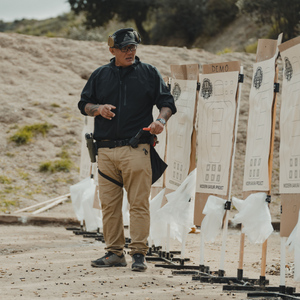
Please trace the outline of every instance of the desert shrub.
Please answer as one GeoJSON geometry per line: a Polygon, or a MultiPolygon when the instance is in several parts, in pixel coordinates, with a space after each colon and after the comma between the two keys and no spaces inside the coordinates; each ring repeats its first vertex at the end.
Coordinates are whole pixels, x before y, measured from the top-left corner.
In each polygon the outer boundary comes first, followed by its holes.
{"type": "Polygon", "coordinates": [[[58,172],[70,172],[70,170],[73,164],[71,160],[69,159],[64,158],[54,161],[50,161],[42,162],[39,167],[39,171],[42,172],[49,172],[53,173],[58,172]]]}
{"type": "Polygon", "coordinates": [[[20,145],[28,143],[32,138],[34,136],[40,133],[45,137],[46,133],[54,126],[47,123],[38,123],[36,124],[30,125],[26,125],[22,127],[14,134],[10,137],[10,140],[14,142],[18,145],[20,145]]]}
{"type": "Polygon", "coordinates": [[[10,152],[6,152],[5,155],[8,157],[15,157],[15,154],[10,152]]]}
{"type": "Polygon", "coordinates": [[[59,159],[61,160],[54,161],[53,166],[54,172],[58,172],[62,171],[65,172],[69,172],[72,165],[72,161],[68,159],[59,159]]]}
{"type": "Polygon", "coordinates": [[[56,103],[53,103],[52,102],[51,107],[58,107],[56,108],[60,107],[60,105],[56,103]]]}
{"type": "Polygon", "coordinates": [[[232,53],[233,52],[231,48],[225,48],[221,51],[219,51],[215,54],[220,55],[227,53],[232,53]]]}
{"type": "Polygon", "coordinates": [[[8,200],[4,197],[6,196],[0,196],[0,210],[1,212],[5,212],[9,210],[8,209],[12,206],[15,207],[19,205],[18,201],[8,200]]]}
{"type": "Polygon", "coordinates": [[[19,177],[24,180],[28,180],[29,178],[29,173],[25,172],[21,170],[19,170],[18,173],[19,177]]]}
{"type": "Polygon", "coordinates": [[[26,130],[24,129],[25,128],[21,129],[13,135],[10,138],[10,140],[15,142],[18,145],[24,144],[28,143],[31,139],[33,135],[32,132],[30,132],[26,130]]]}
{"type": "Polygon", "coordinates": [[[56,156],[59,157],[62,159],[70,159],[70,156],[66,149],[62,149],[62,151],[56,156]]]}
{"type": "Polygon", "coordinates": [[[0,183],[4,184],[8,184],[12,183],[12,180],[8,177],[4,175],[0,175],[0,183]]]}
{"type": "Polygon", "coordinates": [[[257,51],[258,41],[256,41],[256,42],[245,47],[245,52],[250,53],[256,53],[257,51]]]}
{"type": "Polygon", "coordinates": [[[51,161],[45,161],[47,162],[42,162],[39,167],[39,171],[42,172],[46,172],[51,171],[52,163],[51,161]]]}

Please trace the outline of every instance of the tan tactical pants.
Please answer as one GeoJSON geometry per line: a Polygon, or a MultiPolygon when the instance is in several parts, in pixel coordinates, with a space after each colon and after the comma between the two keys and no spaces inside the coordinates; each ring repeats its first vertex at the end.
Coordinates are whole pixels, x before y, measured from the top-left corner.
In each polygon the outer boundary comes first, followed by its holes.
{"type": "MultiPolygon", "coordinates": [[[[131,256],[136,253],[140,253],[146,255],[148,248],[146,244],[149,233],[150,221],[149,202],[149,198],[152,179],[152,172],[150,158],[150,144],[139,144],[137,148],[133,148],[129,146],[118,147],[113,149],[105,148],[98,148],[98,167],[101,172],[120,183],[124,184],[124,187],[127,192],[128,200],[130,207],[129,211],[130,215],[130,232],[131,242],[129,246],[131,256]]],[[[105,249],[118,255],[122,255],[125,243],[122,213],[123,189],[116,184],[104,178],[98,174],[99,188],[99,194],[102,208],[103,222],[103,232],[106,245],[105,249]]]]}

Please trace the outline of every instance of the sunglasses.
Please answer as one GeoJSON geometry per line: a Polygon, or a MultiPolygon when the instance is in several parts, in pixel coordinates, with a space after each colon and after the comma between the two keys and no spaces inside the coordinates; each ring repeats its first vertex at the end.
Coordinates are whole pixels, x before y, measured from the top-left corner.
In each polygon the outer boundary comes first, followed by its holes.
{"type": "Polygon", "coordinates": [[[130,52],[132,52],[136,51],[137,47],[138,46],[134,45],[132,46],[124,47],[120,49],[120,51],[126,53],[130,50],[130,52]]]}

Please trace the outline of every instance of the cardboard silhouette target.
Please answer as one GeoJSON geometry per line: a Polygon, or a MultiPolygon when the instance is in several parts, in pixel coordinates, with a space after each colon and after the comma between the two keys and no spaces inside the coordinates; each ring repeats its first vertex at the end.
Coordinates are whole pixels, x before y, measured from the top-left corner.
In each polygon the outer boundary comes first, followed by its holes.
{"type": "Polygon", "coordinates": [[[300,49],[300,36],[280,45],[279,48],[284,66],[282,92],[282,98],[280,116],[280,167],[279,190],[281,194],[281,200],[282,210],[280,232],[281,237],[288,237],[291,233],[298,222],[298,218],[300,207],[300,87],[300,57],[299,53],[300,49]]]}
{"type": "Polygon", "coordinates": [[[299,40],[299,44],[295,45],[284,50],[281,53],[284,65],[284,71],[282,91],[282,100],[280,116],[280,136],[281,140],[280,147],[280,193],[285,194],[300,193],[300,57],[299,53],[300,49],[300,38],[296,38],[299,40]]]}
{"type": "MultiPolygon", "coordinates": [[[[199,65],[197,64],[190,64],[186,65],[172,65],[170,66],[172,78],[176,79],[187,80],[195,80],[199,83],[199,65]]],[[[191,139],[190,165],[189,169],[189,173],[192,171],[196,168],[196,141],[197,137],[196,130],[196,118],[198,102],[198,95],[199,97],[198,89],[198,85],[195,100],[194,116],[190,116],[193,118],[193,129],[191,139]]]]}
{"type": "MultiPolygon", "coordinates": [[[[197,177],[197,181],[195,203],[195,210],[194,221],[195,225],[200,226],[205,215],[202,213],[209,195],[220,195],[221,198],[228,199],[228,187],[230,178],[233,147],[234,128],[235,124],[237,103],[238,99],[238,74],[240,70],[240,61],[233,62],[227,62],[205,65],[203,65],[203,71],[201,85],[203,85],[204,79],[212,75],[219,75],[219,79],[215,77],[216,95],[216,99],[226,99],[221,101],[220,108],[217,108],[215,103],[211,103],[211,111],[209,116],[205,116],[202,107],[205,106],[204,97],[208,97],[209,90],[207,86],[202,94],[202,105],[199,100],[197,113],[198,125],[198,145],[197,154],[198,158],[197,167],[198,172],[197,177]],[[228,166],[224,168],[218,166],[217,162],[210,162],[209,159],[212,159],[207,146],[212,146],[214,152],[215,160],[220,159],[219,142],[223,140],[223,129],[220,128],[220,123],[224,118],[224,110],[228,116],[229,108],[228,103],[224,105],[231,94],[232,90],[234,102],[230,105],[233,110],[232,120],[227,121],[232,125],[227,125],[226,133],[228,130],[228,126],[232,126],[230,135],[232,136],[231,143],[227,143],[230,139],[226,136],[226,144],[230,149],[227,154],[228,166]],[[214,181],[222,179],[224,183],[223,191],[219,189],[220,184],[213,184],[209,182],[205,182],[205,178],[212,180],[212,174],[216,176],[213,179],[214,181]],[[231,81],[228,81],[227,73],[235,74],[235,89],[228,89],[228,83],[231,87],[231,81]],[[201,128],[201,124],[206,123],[205,128],[209,127],[208,119],[209,120],[211,137],[206,138],[206,130],[201,128]],[[202,146],[202,153],[205,153],[204,158],[200,157],[201,149],[202,146]],[[206,146],[199,145],[203,139],[206,146]],[[226,88],[220,82],[226,83],[227,80],[226,88]],[[200,119],[204,117],[205,121],[200,119]],[[217,178],[218,174],[221,176],[217,178]],[[200,175],[202,179],[200,180],[200,175]]],[[[200,99],[201,89],[200,91],[199,97],[200,99]]]]}
{"type": "MultiPolygon", "coordinates": [[[[199,64],[189,64],[187,65],[171,65],[170,67],[171,71],[171,75],[173,79],[182,80],[189,80],[198,81],[199,77],[199,64]]],[[[190,153],[186,152],[185,155],[189,156],[189,165],[188,174],[196,168],[196,130],[195,125],[198,94],[195,86],[195,95],[194,114],[188,117],[192,119],[192,132],[190,138],[187,142],[191,145],[190,148],[190,153]]],[[[151,197],[154,198],[162,189],[166,187],[166,171],[164,174],[164,180],[163,187],[157,187],[153,185],[151,189],[151,197]]],[[[168,121],[166,128],[165,128],[167,136],[172,128],[168,121]]],[[[170,188],[166,188],[165,194],[167,194],[174,191],[174,187],[170,188]]],[[[162,206],[168,202],[165,196],[164,197],[162,202],[162,206]]],[[[161,154],[161,158],[165,157],[165,161],[167,161],[167,154],[165,149],[165,155],[161,154]]],[[[164,81],[168,83],[172,79],[164,78],[164,81]]],[[[158,146],[160,147],[161,139],[160,135],[158,136],[159,142],[158,146]]],[[[153,115],[154,119],[156,117],[154,109],[153,115]]],[[[171,145],[166,144],[166,149],[171,145]]],[[[174,118],[173,115],[170,120],[174,118]]]]}
{"type": "Polygon", "coordinates": [[[232,143],[228,142],[233,140],[236,106],[236,95],[238,83],[238,71],[214,74],[204,74],[200,76],[201,84],[198,112],[199,116],[198,127],[198,160],[197,167],[198,171],[197,182],[197,192],[218,194],[219,195],[226,195],[228,188],[228,181],[232,148],[232,143]]]}
{"type": "Polygon", "coordinates": [[[197,84],[197,80],[180,80],[171,78],[171,91],[173,95],[177,109],[177,113],[168,121],[167,150],[167,161],[168,167],[166,171],[166,187],[172,190],[176,190],[185,179],[188,174],[190,166],[191,140],[193,129],[193,121],[197,84]]]}
{"type": "MultiPolygon", "coordinates": [[[[197,200],[197,194],[196,194],[195,217],[195,225],[201,225],[203,217],[203,208],[207,202],[209,196],[213,195],[221,195],[222,198],[230,200],[233,169],[234,157],[236,141],[240,96],[239,73],[241,70],[240,62],[229,62],[203,66],[203,74],[200,76],[201,86],[198,109],[198,156],[197,165],[198,173],[196,190],[200,196],[197,200]]],[[[221,255],[219,272],[224,274],[225,253],[228,223],[228,213],[225,212],[221,255]]],[[[204,261],[203,257],[204,241],[202,234],[201,242],[201,249],[200,265],[204,261]]]]}
{"type": "Polygon", "coordinates": [[[249,113],[247,133],[247,140],[243,187],[244,191],[256,190],[261,191],[269,191],[268,163],[270,148],[270,139],[272,127],[272,112],[274,88],[275,64],[276,56],[274,56],[267,60],[258,62],[253,65],[254,74],[249,98],[249,113]]]}

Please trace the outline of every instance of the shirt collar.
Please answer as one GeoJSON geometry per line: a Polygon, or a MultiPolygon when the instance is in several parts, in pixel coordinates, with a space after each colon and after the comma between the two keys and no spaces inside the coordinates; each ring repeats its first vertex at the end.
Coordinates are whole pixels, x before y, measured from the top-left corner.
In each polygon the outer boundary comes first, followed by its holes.
{"type": "MultiPolygon", "coordinates": [[[[135,68],[140,62],[140,60],[138,56],[135,56],[135,62],[130,66],[128,67],[133,67],[135,68]]],[[[111,67],[116,68],[117,68],[115,64],[115,57],[114,57],[110,59],[110,63],[111,67]]]]}

